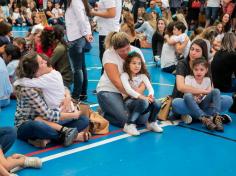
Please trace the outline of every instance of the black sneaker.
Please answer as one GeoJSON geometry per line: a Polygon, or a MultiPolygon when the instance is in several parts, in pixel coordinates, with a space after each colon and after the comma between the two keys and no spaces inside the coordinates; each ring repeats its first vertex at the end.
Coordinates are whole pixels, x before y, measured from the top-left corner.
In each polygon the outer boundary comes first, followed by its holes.
{"type": "Polygon", "coordinates": [[[223,124],[222,121],[222,117],[219,115],[217,115],[213,117],[213,122],[216,126],[215,130],[223,132],[224,130],[223,124]]]}
{"type": "Polygon", "coordinates": [[[63,131],[61,132],[62,134],[63,145],[65,146],[69,146],[69,145],[73,144],[73,142],[76,138],[78,134],[78,132],[77,128],[70,128],[64,127],[63,131]]]}
{"type": "Polygon", "coordinates": [[[211,119],[208,118],[204,116],[204,117],[201,118],[201,121],[202,123],[207,129],[212,131],[215,130],[216,126],[211,119]]]}
{"type": "Polygon", "coordinates": [[[231,123],[232,122],[232,118],[228,115],[226,114],[222,114],[224,115],[220,115],[221,117],[221,121],[222,119],[223,124],[231,123]]]}
{"type": "Polygon", "coordinates": [[[82,101],[86,101],[88,97],[86,96],[88,95],[80,95],[80,100],[82,101]]]}

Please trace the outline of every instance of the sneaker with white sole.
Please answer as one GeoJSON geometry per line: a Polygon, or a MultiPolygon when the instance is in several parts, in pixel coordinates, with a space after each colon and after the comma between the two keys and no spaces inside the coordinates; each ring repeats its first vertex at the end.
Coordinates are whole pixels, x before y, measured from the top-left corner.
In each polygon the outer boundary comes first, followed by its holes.
{"type": "Polygon", "coordinates": [[[137,136],[141,134],[140,133],[137,129],[135,124],[127,124],[127,122],[124,126],[123,131],[133,136],[137,136]]]}
{"type": "Polygon", "coordinates": [[[151,131],[160,133],[164,131],[163,130],[157,123],[158,122],[150,122],[152,123],[147,123],[146,126],[148,130],[152,130],[151,131]]]}
{"type": "Polygon", "coordinates": [[[27,167],[36,168],[41,168],[42,166],[42,160],[40,158],[36,157],[25,157],[24,167],[25,167],[29,168],[27,167]]]}
{"type": "Polygon", "coordinates": [[[182,114],[181,119],[185,124],[191,124],[193,119],[192,118],[190,115],[183,115],[182,114]]]}

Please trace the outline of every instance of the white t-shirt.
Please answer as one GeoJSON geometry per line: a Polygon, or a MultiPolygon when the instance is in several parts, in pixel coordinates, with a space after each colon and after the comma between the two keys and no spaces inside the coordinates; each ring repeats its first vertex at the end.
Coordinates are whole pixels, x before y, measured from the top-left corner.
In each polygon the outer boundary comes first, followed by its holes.
{"type": "Polygon", "coordinates": [[[52,10],[52,14],[56,17],[54,18],[59,18],[62,13],[63,13],[62,9],[58,9],[54,8],[52,10]]]}
{"type": "Polygon", "coordinates": [[[211,86],[211,79],[208,77],[204,77],[203,81],[199,84],[195,79],[194,76],[189,75],[185,77],[185,84],[191,86],[195,88],[204,89],[205,89],[205,90],[211,86]]]}
{"type": "MultiPolygon", "coordinates": [[[[116,52],[112,47],[111,49],[107,49],[104,53],[103,58],[103,66],[108,63],[114,64],[117,65],[119,73],[121,74],[124,72],[123,67],[124,61],[116,52]]],[[[113,84],[110,80],[105,70],[99,81],[97,87],[97,92],[104,91],[120,93],[120,92],[113,84]]],[[[144,57],[140,49],[133,46],[131,46],[131,51],[135,51],[139,53],[143,59],[145,62],[144,57]]]]}
{"type": "Polygon", "coordinates": [[[169,8],[169,0],[162,0],[162,7],[165,8],[169,8]]]}
{"type": "Polygon", "coordinates": [[[9,76],[13,76],[15,73],[17,67],[19,63],[19,60],[12,60],[12,61],[8,63],[7,68],[9,75],[9,76]]]}
{"type": "Polygon", "coordinates": [[[219,7],[220,5],[220,1],[222,0],[207,0],[207,7],[219,7]]]}
{"type": "MultiPolygon", "coordinates": [[[[171,36],[171,39],[175,41],[177,43],[178,42],[183,43],[185,40],[187,36],[188,38],[187,34],[183,33],[177,36],[178,35],[175,35],[171,36]]],[[[190,47],[191,45],[191,41],[189,40],[185,48],[184,49],[183,54],[185,58],[188,56],[190,47]]]]}
{"type": "Polygon", "coordinates": [[[21,17],[19,12],[13,12],[12,19],[15,20],[21,17]]]}
{"type": "Polygon", "coordinates": [[[165,68],[173,65],[177,65],[177,57],[175,53],[175,47],[172,45],[167,44],[169,43],[164,43],[163,48],[162,46],[161,61],[161,68],[165,68]]]}
{"type": "Polygon", "coordinates": [[[62,76],[61,76],[60,72],[59,72],[55,70],[50,71],[52,72],[43,75],[37,78],[33,78],[33,79],[26,78],[20,79],[15,81],[14,85],[20,85],[28,87],[32,87],[39,88],[42,90],[44,98],[49,108],[54,109],[59,109],[59,107],[64,98],[65,94],[65,88],[63,82],[62,76]]]}
{"type": "Polygon", "coordinates": [[[154,91],[152,86],[148,78],[145,74],[140,74],[132,78],[132,80],[130,80],[129,75],[126,73],[122,73],[121,76],[121,80],[124,88],[128,94],[130,96],[136,98],[138,98],[141,94],[135,91],[135,89],[139,87],[142,82],[144,83],[148,91],[148,95],[154,95],[154,91]]]}
{"type": "Polygon", "coordinates": [[[99,0],[98,5],[98,11],[104,11],[109,8],[116,8],[116,14],[114,18],[107,18],[97,17],[97,23],[99,35],[105,35],[105,36],[109,34],[109,33],[114,31],[118,32],[120,28],[120,21],[122,6],[122,0],[99,0]]]}
{"type": "Polygon", "coordinates": [[[31,34],[33,34],[37,31],[36,30],[40,29],[38,30],[43,30],[44,28],[44,26],[40,23],[38,24],[33,26],[31,32],[31,34]]]}

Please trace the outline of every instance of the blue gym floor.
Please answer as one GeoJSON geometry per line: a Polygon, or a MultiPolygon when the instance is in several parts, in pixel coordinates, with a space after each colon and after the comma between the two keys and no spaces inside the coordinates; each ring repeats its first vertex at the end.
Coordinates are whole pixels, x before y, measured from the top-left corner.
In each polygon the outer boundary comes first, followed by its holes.
{"type": "MultiPolygon", "coordinates": [[[[138,137],[131,137],[118,128],[110,126],[110,133],[103,136],[94,136],[89,142],[83,143],[77,143],[69,147],[65,148],[61,146],[51,146],[43,150],[33,147],[26,143],[18,140],[7,154],[18,153],[41,157],[43,161],[43,166],[41,170],[31,169],[26,169],[16,172],[21,176],[40,176],[44,175],[61,176],[111,176],[126,176],[130,175],[143,176],[153,175],[164,176],[171,176],[175,175],[180,176],[233,176],[236,172],[236,129],[235,114],[230,114],[233,118],[233,123],[225,126],[225,133],[210,132],[202,128],[201,124],[196,123],[191,125],[178,124],[174,124],[166,122],[162,124],[164,130],[163,134],[158,134],[146,131],[145,129],[140,129],[143,133],[138,137]]],[[[156,98],[160,98],[164,97],[172,92],[175,76],[161,72],[159,67],[156,67],[152,59],[152,51],[149,49],[142,49],[144,54],[152,80],[155,91],[156,98]]],[[[95,33],[95,39],[92,45],[92,50],[86,54],[86,62],[88,71],[89,85],[88,90],[89,102],[93,102],[94,109],[98,108],[96,96],[91,93],[95,89],[100,76],[101,65],[98,56],[98,37],[95,33]]],[[[0,126],[13,126],[16,101],[12,101],[11,105],[3,109],[0,113],[0,126]]],[[[14,28],[14,36],[24,36],[26,28],[14,28]]]]}

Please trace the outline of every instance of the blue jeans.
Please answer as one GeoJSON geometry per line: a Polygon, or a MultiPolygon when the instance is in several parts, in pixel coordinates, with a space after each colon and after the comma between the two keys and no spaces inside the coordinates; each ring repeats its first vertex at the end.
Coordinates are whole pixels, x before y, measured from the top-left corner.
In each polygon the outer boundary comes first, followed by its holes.
{"type": "Polygon", "coordinates": [[[125,106],[129,109],[130,115],[128,118],[127,123],[130,124],[135,124],[136,121],[140,116],[145,114],[149,112],[150,115],[148,119],[148,122],[155,122],[157,119],[157,115],[160,109],[161,105],[161,103],[157,101],[153,101],[155,102],[149,104],[149,102],[142,99],[138,99],[130,98],[125,101],[125,106]]]}
{"type": "MultiPolygon", "coordinates": [[[[59,132],[55,130],[43,122],[39,121],[35,121],[29,120],[21,125],[18,129],[17,134],[19,139],[27,141],[29,139],[35,140],[36,139],[49,139],[55,141],[59,141],[60,137],[60,136],[59,132]]],[[[80,132],[89,126],[89,121],[87,117],[83,116],[82,116],[77,120],[70,120],[60,121],[59,124],[63,126],[73,128],[77,128],[78,132],[80,132]]]]}
{"type": "MultiPolygon", "coordinates": [[[[112,125],[120,127],[123,127],[124,125],[128,120],[130,116],[130,110],[124,102],[122,95],[119,93],[110,92],[104,91],[100,91],[102,92],[98,92],[97,97],[99,105],[104,113],[104,116],[112,125]]],[[[142,115],[136,120],[136,124],[141,125],[145,124],[147,122],[148,118],[150,115],[151,114],[147,113],[143,115],[142,115]]]]}
{"type": "Polygon", "coordinates": [[[206,15],[206,19],[208,20],[212,20],[210,21],[213,22],[218,18],[218,15],[219,7],[206,7],[206,13],[205,11],[206,15]]]}
{"type": "Polygon", "coordinates": [[[84,37],[82,37],[78,39],[69,43],[69,56],[72,67],[73,76],[74,84],[72,94],[72,98],[77,99],[81,98],[80,97],[80,95],[87,95],[87,87],[88,83],[86,66],[85,61],[84,46],[85,48],[86,42],[86,41],[84,37]]]}
{"type": "Polygon", "coordinates": [[[193,94],[189,93],[186,93],[183,98],[186,105],[191,113],[188,115],[190,115],[194,118],[199,118],[199,117],[207,115],[203,110],[209,108],[207,107],[211,107],[212,109],[212,114],[215,115],[219,113],[221,109],[221,97],[219,89],[214,89],[198,104],[195,100],[193,94]]]}
{"type": "Polygon", "coordinates": [[[16,129],[11,127],[1,127],[0,130],[0,149],[2,149],[3,153],[6,153],[14,143],[15,141],[17,136],[16,129]]]}
{"type": "Polygon", "coordinates": [[[0,100],[0,108],[3,107],[4,107],[10,104],[10,99],[2,99],[4,100],[0,100]]]}
{"type": "MultiPolygon", "coordinates": [[[[183,98],[175,98],[172,102],[172,110],[174,114],[181,115],[193,115],[193,118],[197,118],[198,119],[199,117],[195,115],[194,116],[195,112],[191,112],[184,100],[183,98]]],[[[220,109],[219,113],[222,113],[228,110],[231,106],[233,102],[232,97],[225,95],[221,95],[220,98],[221,106],[220,104],[220,109]]],[[[202,107],[202,109],[206,115],[214,115],[214,107],[209,104],[204,104],[206,105],[202,107]]]]}

